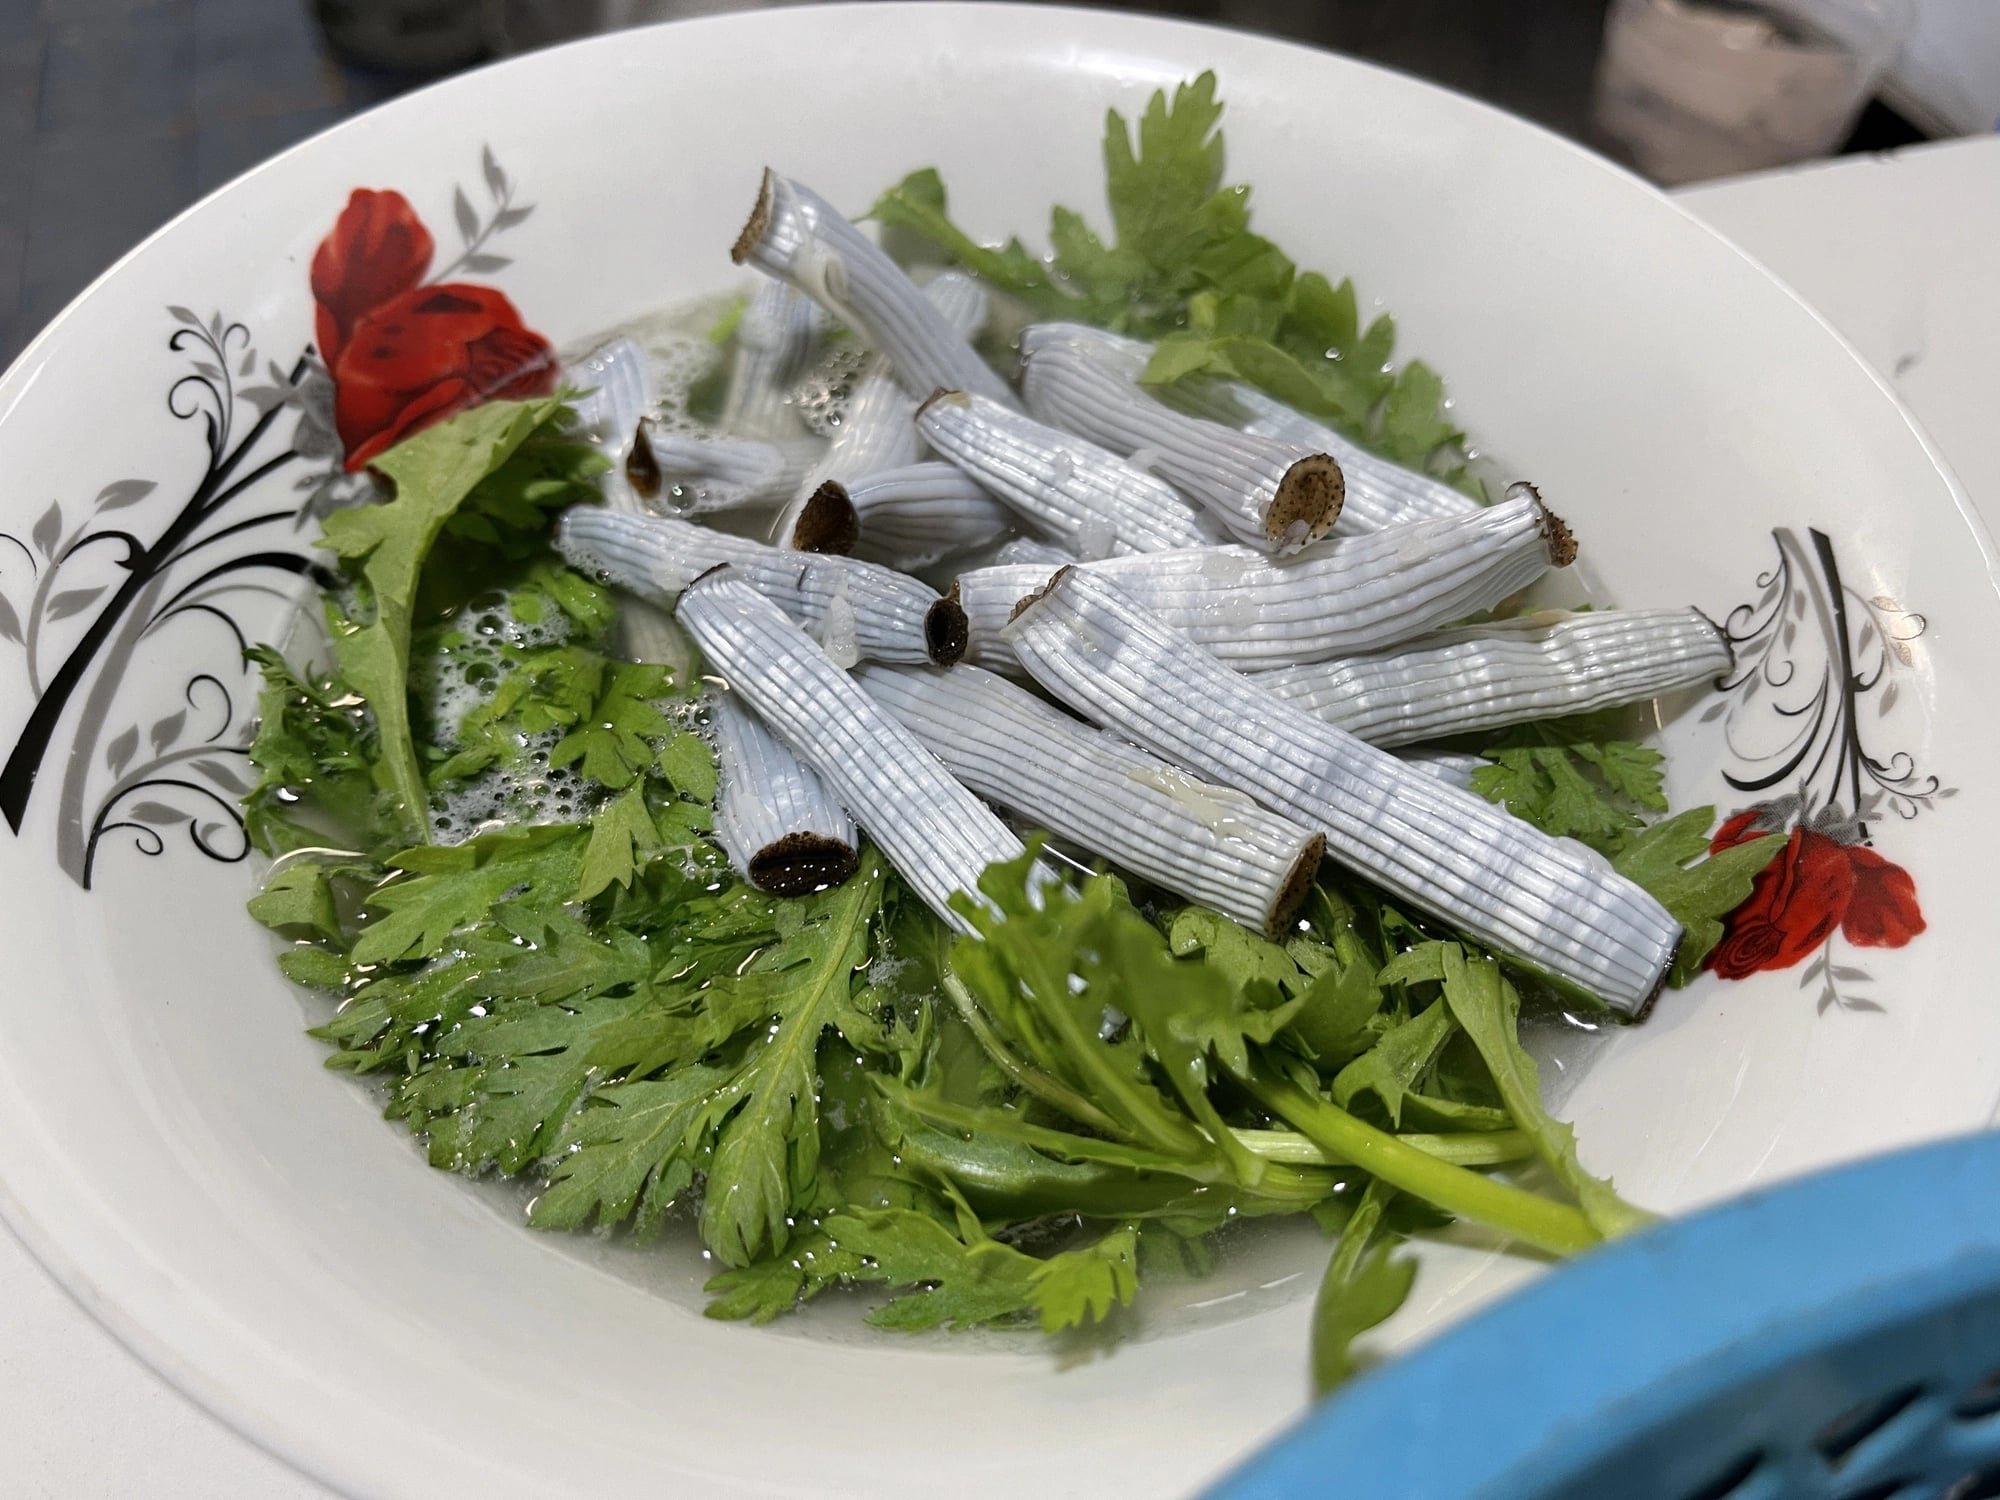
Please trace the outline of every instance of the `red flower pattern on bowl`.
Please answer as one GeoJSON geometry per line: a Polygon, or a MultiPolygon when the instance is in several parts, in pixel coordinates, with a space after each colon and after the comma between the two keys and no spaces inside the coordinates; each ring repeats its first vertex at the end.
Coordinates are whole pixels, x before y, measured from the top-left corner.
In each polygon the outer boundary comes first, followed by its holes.
{"type": "MultiPolygon", "coordinates": [[[[1708,958],[1708,968],[1724,978],[1738,979],[1759,971],[1791,968],[1819,948],[1838,930],[1847,941],[1863,947],[1899,948],[1926,929],[1910,874],[1862,844],[1844,842],[1812,828],[1793,827],[1784,850],[1755,878],[1751,895],[1725,921],[1725,936],[1708,958]]],[[[1761,837],[1776,837],[1772,830],[1755,827],[1763,812],[1753,808],[1727,820],[1711,840],[1712,853],[1761,837]]]]}
{"type": "Polygon", "coordinates": [[[459,282],[423,284],[434,250],[433,238],[401,193],[357,188],[314,257],[311,274],[318,342],[335,387],[334,417],[349,472],[362,469],[379,454],[429,424],[486,401],[546,395],[555,388],[558,370],[553,348],[545,338],[527,327],[511,301],[497,289],[459,282]]]}

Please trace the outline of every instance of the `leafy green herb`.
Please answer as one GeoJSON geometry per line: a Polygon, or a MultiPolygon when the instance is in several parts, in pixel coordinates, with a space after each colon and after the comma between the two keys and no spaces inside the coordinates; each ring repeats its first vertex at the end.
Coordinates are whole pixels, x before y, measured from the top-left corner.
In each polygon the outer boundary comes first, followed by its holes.
{"type": "Polygon", "coordinates": [[[1106,1320],[1115,1308],[1129,1306],[1138,1290],[1138,1225],[1120,1226],[1083,1248],[1066,1251],[1041,1262],[1032,1279],[1031,1301],[1044,1332],[1055,1332],[1106,1320]]]}
{"type": "Polygon", "coordinates": [[[1618,740],[1596,742],[1578,739],[1567,743],[1491,747],[1481,753],[1496,763],[1474,771],[1473,790],[1551,835],[1575,838],[1609,855],[1625,847],[1645,824],[1642,813],[1663,813],[1668,809],[1662,788],[1659,751],[1634,742],[1618,740]]]}
{"type": "Polygon", "coordinates": [[[730,1083],[716,1093],[703,1123],[717,1130],[711,1173],[722,1190],[706,1193],[700,1218],[704,1242],[727,1265],[745,1265],[766,1247],[781,1249],[788,1239],[787,1217],[810,1191],[820,1144],[814,1067],[821,1033],[855,1005],[857,971],[868,959],[869,925],[880,904],[886,869],[879,855],[870,855],[848,883],[815,900],[816,908],[783,943],[763,954],[738,983],[736,1001],[775,1019],[753,1042],[730,1083]]]}
{"type": "Polygon", "coordinates": [[[1559,1253],[1594,1244],[1599,1234],[1577,1210],[1480,1176],[1374,1127],[1317,1095],[1316,1083],[1306,1088],[1266,1061],[1261,1045],[1273,1031],[1239,989],[1202,965],[1173,961],[1165,938],[1137,912],[1117,881],[1094,876],[1076,893],[1054,888],[1028,894],[1031,850],[1019,860],[990,867],[980,883],[990,908],[962,899],[959,908],[984,940],[960,939],[951,960],[979,1005],[1052,1087],[1041,1096],[1080,1119],[1087,1110],[1108,1134],[1194,1171],[1256,1190],[1269,1167],[1245,1164],[1242,1146],[1210,1101],[1196,1102],[1213,1058],[1243,1090],[1335,1161],[1352,1163],[1400,1189],[1559,1253]],[[1108,1032],[1104,1020],[1114,1014],[1135,1022],[1123,1035],[1108,1032]],[[1154,1079],[1164,1077],[1187,1111],[1176,1111],[1154,1079]]]}
{"type": "Polygon", "coordinates": [[[669,734],[672,726],[655,704],[667,692],[668,672],[665,667],[646,663],[615,663],[600,659],[600,670],[592,675],[593,702],[581,721],[553,747],[548,761],[553,769],[576,764],[589,779],[615,791],[631,786],[655,761],[654,744],[669,734]]]}
{"type": "Polygon", "coordinates": [[[343,935],[331,882],[334,867],[318,862],[298,862],[276,871],[249,904],[250,914],[260,922],[278,931],[293,929],[336,939],[343,935]]]}
{"type": "MultiPolygon", "coordinates": [[[[572,641],[530,648],[500,643],[498,666],[490,667],[475,654],[471,666],[456,664],[462,677],[475,673],[492,682],[490,693],[452,725],[434,726],[435,740],[451,747],[441,760],[436,746],[426,746],[429,786],[440,791],[485,775],[535,782],[544,768],[574,768],[595,787],[583,791],[586,808],[603,791],[624,791],[654,768],[704,801],[713,796],[713,769],[697,736],[677,735],[659,705],[671,691],[671,675],[663,665],[617,661],[593,645],[572,641]]],[[[450,631],[420,643],[434,653],[422,663],[419,683],[445,668],[449,659],[471,648],[458,631],[450,631]]]]}
{"type": "Polygon", "coordinates": [[[556,613],[566,617],[578,633],[590,639],[608,634],[619,611],[608,589],[552,557],[545,556],[532,559],[516,575],[507,597],[508,609],[515,619],[531,626],[550,622],[556,613]]]}
{"type": "Polygon", "coordinates": [[[1016,238],[996,247],[984,246],[950,220],[945,187],[934,168],[917,171],[883,194],[870,212],[886,226],[918,235],[1043,316],[1081,321],[1160,340],[1144,379],[1163,386],[1211,375],[1243,380],[1406,465],[1421,469],[1441,457],[1447,478],[1479,492],[1463,473],[1458,433],[1444,415],[1443,384],[1418,361],[1393,372],[1394,324],[1385,314],[1361,329],[1352,283],[1335,286],[1317,272],[1301,272],[1282,250],[1250,229],[1248,188],[1224,185],[1224,152],[1214,74],[1154,94],[1134,128],[1116,110],[1108,112],[1103,150],[1112,239],[1106,242],[1075,209],[1055,207],[1048,234],[1053,256],[1046,263],[1016,238]]]}
{"type": "Polygon", "coordinates": [[[1387,1184],[1452,1214],[1485,1223],[1527,1244],[1558,1254],[1574,1253],[1598,1242],[1601,1236],[1582,1213],[1568,1205],[1467,1170],[1399,1136],[1382,1132],[1275,1072],[1260,1070],[1238,1080],[1256,1099],[1321,1149],[1329,1160],[1349,1162],[1387,1184]]]}
{"type": "Polygon", "coordinates": [[[374,841],[376,790],[372,773],[373,731],[359,702],[338,678],[295,674],[274,649],[258,645],[245,654],[263,673],[257,730],[248,754],[260,778],[244,799],[246,831],[256,847],[275,855],[338,838],[374,841]],[[324,828],[300,820],[301,798],[309,798],[324,828]]]}
{"type": "Polygon", "coordinates": [[[442,1061],[399,1082],[391,1111],[428,1136],[428,1157],[434,1166],[474,1175],[492,1171],[511,1176],[553,1153],[562,1120],[580,1103],[600,1072],[623,1064],[618,1047],[648,1010],[652,998],[642,990],[551,1005],[502,1007],[462,1022],[441,1049],[442,1061]]]}
{"type": "Polygon", "coordinates": [[[537,430],[558,419],[566,409],[559,400],[498,402],[475,408],[455,420],[426,429],[381,455],[373,466],[397,487],[392,501],[337,511],[324,523],[324,542],[365,582],[370,618],[337,631],[333,649],[349,686],[367,700],[380,737],[378,780],[391,795],[408,832],[418,838],[428,834],[427,797],[412,739],[407,690],[408,658],[416,593],[425,558],[452,515],[485,479],[496,473],[537,430]]]}
{"type": "Polygon", "coordinates": [[[367,905],[384,914],[363,931],[353,950],[353,961],[362,964],[433,956],[446,949],[460,929],[474,925],[502,898],[518,892],[567,898],[577,889],[586,842],[583,832],[570,824],[499,829],[451,847],[417,846],[394,856],[387,864],[409,876],[376,889],[367,905]]]}
{"type": "Polygon", "coordinates": [[[1041,1260],[974,1231],[968,1243],[932,1218],[904,1210],[874,1210],[835,1215],[823,1226],[836,1245],[860,1258],[861,1268],[854,1278],[919,1289],[896,1298],[868,1316],[875,1326],[909,1330],[1003,1322],[1031,1313],[1051,1332],[1106,1316],[1113,1306],[1128,1304],[1137,1289],[1135,1236],[1129,1226],[1087,1248],[1041,1260]]]}
{"type": "MultiPolygon", "coordinates": [[[[556,1003],[572,1008],[595,995],[629,989],[644,982],[654,967],[645,941],[629,932],[593,933],[581,920],[561,910],[537,910],[531,902],[512,901],[495,908],[493,921],[456,937],[449,954],[421,967],[396,969],[363,979],[349,1004],[314,1033],[340,1047],[329,1064],[364,1072],[387,1069],[416,1074],[434,1065],[448,1068],[443,1052],[459,1029],[481,1012],[556,1003]]],[[[327,987],[339,987],[359,977],[343,962],[340,976],[321,968],[327,987]]]]}
{"type": "Polygon", "coordinates": [[[1314,1392],[1322,1397],[1356,1373],[1359,1367],[1352,1345],[1360,1335],[1380,1325],[1404,1304],[1418,1268],[1414,1256],[1395,1255],[1396,1239],[1381,1233],[1384,1208],[1395,1194],[1378,1181],[1370,1184],[1342,1229],[1316,1297],[1312,1323],[1311,1357],[1314,1392]]]}
{"type": "Polygon", "coordinates": [[[587,901],[613,885],[629,887],[643,859],[663,848],[663,841],[647,803],[643,784],[635,781],[625,793],[603,805],[592,820],[591,836],[582,861],[576,900],[587,901]]]}
{"type": "Polygon", "coordinates": [[[1106,1037],[1107,1010],[1125,990],[1108,956],[1125,934],[1142,931],[1165,943],[1133,908],[1117,880],[1094,876],[1076,895],[1051,889],[1041,901],[1030,897],[1028,881],[1036,851],[1030,850],[1017,860],[989,868],[980,883],[991,909],[960,897],[960,911],[974,924],[982,940],[963,938],[952,947],[951,966],[989,1018],[1023,1055],[1032,1077],[1071,1117],[1168,1156],[1209,1159],[1214,1147],[1153,1081],[1145,1046],[1134,1034],[1106,1037]]]}
{"type": "Polygon", "coordinates": [[[1586,1172],[1579,1161],[1573,1127],[1548,1115],[1541,1102],[1538,1069],[1518,1040],[1519,994],[1491,958],[1469,959],[1458,943],[1436,944],[1445,1004],[1478,1049],[1514,1121],[1534,1139],[1539,1156],[1573,1194],[1593,1226],[1608,1238],[1652,1223],[1652,1217],[1619,1198],[1611,1184],[1586,1172]]]}
{"type": "Polygon", "coordinates": [[[988,282],[1024,300],[1039,311],[1052,316],[1068,316],[1078,311],[1076,299],[1052,283],[1046,265],[1014,238],[1001,247],[986,247],[958,228],[948,217],[946,189],[936,169],[926,168],[914,172],[883,194],[869,213],[886,227],[905,229],[933,243],[988,282]]]}
{"type": "Polygon", "coordinates": [[[309,989],[338,991],[346,985],[350,977],[349,965],[337,954],[319,946],[301,945],[280,955],[278,960],[281,971],[294,982],[309,989]]]}
{"type": "MultiPolygon", "coordinates": [[[[508,453],[494,452],[493,464],[443,522],[447,537],[488,549],[491,558],[511,561],[534,560],[540,565],[539,579],[546,581],[552,571],[546,551],[546,534],[553,515],[567,505],[595,501],[599,494],[591,481],[610,464],[593,445],[563,436],[559,425],[567,419],[567,406],[558,406],[508,453]]],[[[425,484],[455,482],[429,469],[421,476],[425,484]]],[[[410,469],[404,464],[401,473],[391,473],[400,490],[410,469]]],[[[574,601],[573,585],[563,585],[561,591],[574,601]]]]}
{"type": "Polygon", "coordinates": [[[1453,1031],[1453,1019],[1447,1007],[1435,1001],[1427,1009],[1390,1027],[1368,1050],[1342,1068],[1332,1081],[1331,1094],[1335,1103],[1349,1109],[1362,1094],[1372,1094],[1392,1124],[1400,1125],[1404,1101],[1433,1063],[1453,1031]]]}
{"type": "Polygon", "coordinates": [[[1122,1224],[1085,1246],[1041,1259],[988,1237],[974,1220],[961,1218],[957,1232],[933,1216],[906,1209],[853,1209],[827,1217],[791,1257],[722,1273],[707,1285],[717,1296],[706,1311],[713,1317],[765,1322],[838,1281],[909,1289],[869,1314],[867,1321],[878,1327],[914,1331],[944,1326],[960,1328],[1033,1319],[1048,1333],[1106,1319],[1115,1308],[1129,1305],[1138,1290],[1137,1226],[1122,1224]]]}
{"type": "Polygon", "coordinates": [[[1020,1109],[956,1103],[929,1092],[880,1084],[874,1128],[911,1170],[951,1186],[984,1217],[1018,1221],[1065,1213],[1106,1220],[1195,1213],[1213,1204],[1223,1212],[1294,1211],[1320,1200],[1332,1188],[1332,1178],[1323,1172],[1267,1169],[1256,1193],[1203,1185],[1213,1173],[1136,1148],[1035,1123],[1020,1109]]]}
{"type": "MultiPolygon", "coordinates": [[[[247,826],[269,853],[323,847],[281,865],[251,909],[297,944],[280,960],[287,975],[344,1002],[316,1032],[334,1048],[328,1065],[371,1075],[441,1169],[531,1177],[535,1227],[656,1233],[678,1216],[720,1262],[709,1315],[765,1321],[835,1286],[875,1288],[877,1327],[1080,1327],[1114,1317],[1152,1274],[1200,1274],[1226,1226],[1253,1216],[1311,1212],[1339,1236],[1314,1315],[1314,1380],[1325,1389],[1357,1368],[1356,1341],[1404,1301],[1415,1269],[1401,1242],[1462,1217],[1549,1253],[1571,1253],[1647,1221],[1579,1163],[1571,1127],[1548,1116],[1517,1030],[1521,998],[1490,954],[1440,935],[1378,892],[1329,877],[1312,890],[1297,929],[1272,940],[1200,908],[1156,908],[1109,875],[1029,890],[1035,852],[984,872],[965,938],[937,921],[871,850],[845,886],[786,903],[741,883],[711,843],[714,755],[672,712],[698,681],[618,656],[611,596],[546,549],[550,512],[587,494],[603,460],[566,434],[562,401],[482,406],[418,435],[377,462],[396,495],[327,524],[348,578],[332,617],[336,672],[295,672],[268,650],[247,826]],[[446,849],[429,845],[430,795],[522,786],[556,771],[571,822],[501,828],[446,849]],[[464,687],[480,699],[454,724],[428,720],[464,687]],[[1498,1174],[1538,1157],[1532,1189],[1498,1174]]],[[[922,235],[1043,315],[1080,318],[1157,340],[1147,379],[1161,387],[1222,377],[1253,383],[1398,460],[1465,483],[1441,379],[1418,360],[1394,368],[1394,324],[1362,320],[1353,286],[1304,270],[1250,227],[1247,190],[1226,184],[1214,78],[1207,74],[1105,128],[1107,228],[1056,207],[1047,262],[1016,240],[984,247],[953,225],[936,172],[914,172],[875,207],[889,230],[922,235]]],[[[1487,737],[1480,790],[1552,833],[1585,839],[1662,900],[1689,929],[1676,977],[1692,973],[1781,841],[1761,840],[1706,858],[1708,808],[1665,819],[1658,754],[1600,719],[1553,721],[1487,737]]]]}
{"type": "MultiPolygon", "coordinates": [[[[1302,996],[1290,1026],[1291,1034],[1321,1071],[1334,1069],[1369,1050],[1380,1029],[1384,997],[1374,965],[1359,954],[1341,956],[1317,975],[1302,996]]],[[[1335,952],[1360,946],[1358,938],[1344,935],[1334,948],[1335,952]]]]}
{"type": "Polygon", "coordinates": [[[700,802],[712,802],[718,789],[718,774],[714,751],[699,735],[691,731],[682,731],[663,744],[657,756],[657,772],[685,796],[700,802]]]}
{"type": "Polygon", "coordinates": [[[1723,935],[1723,918],[1749,898],[1756,876],[1784,849],[1785,839],[1758,838],[1705,857],[1715,813],[1713,807],[1700,807],[1662,820],[1637,837],[1613,860],[1614,868],[1652,893],[1684,927],[1685,935],[1668,978],[1676,987],[1690,981],[1723,935]]]}
{"type": "Polygon", "coordinates": [[[1282,946],[1219,914],[1200,907],[1189,906],[1173,911],[1166,924],[1170,952],[1176,958],[1197,958],[1236,986],[1269,985],[1274,993],[1290,996],[1308,980],[1295,957],[1282,946]]]}
{"type": "Polygon", "coordinates": [[[707,1317],[727,1321],[746,1320],[761,1326],[789,1313],[820,1292],[864,1270],[860,1256],[836,1246],[824,1230],[816,1227],[794,1234],[784,1253],[720,1272],[704,1283],[710,1299],[703,1311],[707,1317]]]}
{"type": "Polygon", "coordinates": [[[530,1213],[530,1223],[541,1229],[575,1230],[595,1220],[607,1227],[631,1219],[642,1239],[657,1232],[706,1159],[701,1151],[689,1148],[702,1115],[729,1077],[726,1069],[693,1064],[658,1078],[600,1087],[558,1140],[559,1160],[530,1213]]]}

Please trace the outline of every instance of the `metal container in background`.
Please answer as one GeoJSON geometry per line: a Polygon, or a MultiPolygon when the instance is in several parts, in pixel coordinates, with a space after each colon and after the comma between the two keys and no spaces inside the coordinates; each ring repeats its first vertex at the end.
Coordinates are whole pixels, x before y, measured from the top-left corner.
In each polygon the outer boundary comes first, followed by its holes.
{"type": "Polygon", "coordinates": [[[582,36],[691,17],[794,3],[800,0],[488,0],[488,37],[496,56],[531,50],[582,36]]]}
{"type": "Polygon", "coordinates": [[[312,0],[312,13],[331,51],[343,64],[376,71],[420,77],[448,73],[491,56],[488,0],[312,0]]]}
{"type": "Polygon", "coordinates": [[[1882,74],[1898,53],[1913,21],[1913,0],[1615,0],[1607,16],[1593,107],[1593,125],[1606,142],[1656,182],[1677,183],[1766,168],[1829,153],[1844,139],[1882,74]]]}

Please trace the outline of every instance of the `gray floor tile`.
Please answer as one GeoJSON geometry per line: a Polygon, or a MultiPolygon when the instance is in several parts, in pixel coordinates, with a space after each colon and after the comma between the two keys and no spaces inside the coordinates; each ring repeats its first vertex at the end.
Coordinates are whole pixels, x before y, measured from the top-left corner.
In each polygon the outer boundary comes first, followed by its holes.
{"type": "Polygon", "coordinates": [[[196,193],[192,131],[139,127],[122,130],[99,129],[52,133],[43,138],[36,153],[29,191],[28,221],[30,230],[22,276],[22,316],[46,319],[114,259],[185,206],[196,193]]]}
{"type": "MultiPolygon", "coordinates": [[[[0,218],[0,327],[10,324],[19,312],[23,263],[25,258],[27,227],[24,221],[0,218]]],[[[8,345],[0,341],[0,363],[4,363],[8,355],[8,345]]]]}
{"type": "Polygon", "coordinates": [[[345,106],[331,105],[280,115],[262,115],[218,121],[200,117],[195,138],[196,191],[203,195],[266,159],[344,118],[350,112],[345,106]]]}
{"type": "Polygon", "coordinates": [[[9,325],[10,341],[0,353],[0,364],[10,364],[26,344],[71,301],[79,287],[58,290],[53,288],[26,298],[9,325]]]}
{"type": "Polygon", "coordinates": [[[339,105],[347,98],[342,71],[325,53],[306,5],[282,0],[193,0],[195,37],[193,99],[199,122],[256,115],[286,115],[339,105]]]}
{"type": "Polygon", "coordinates": [[[44,47],[38,34],[0,41],[0,150],[28,152],[37,129],[44,47]]]}
{"type": "MultiPolygon", "coordinates": [[[[102,22],[120,22],[139,13],[167,8],[182,4],[185,0],[40,0],[39,7],[42,22],[49,26],[102,22]]],[[[274,4],[289,3],[289,0],[273,0],[274,4]]],[[[28,0],[28,7],[33,9],[33,0],[28,0]]]]}
{"type": "Polygon", "coordinates": [[[350,112],[358,112],[422,86],[428,80],[401,74],[393,74],[346,67],[343,71],[346,99],[350,112]]]}
{"type": "MultiPolygon", "coordinates": [[[[20,302],[23,268],[30,225],[29,209],[33,168],[38,141],[33,122],[35,83],[34,57],[23,59],[19,54],[39,50],[37,43],[28,47],[0,46],[0,323],[12,322],[20,302]],[[9,96],[12,89],[25,89],[28,98],[20,101],[9,96]]],[[[4,360],[12,345],[0,343],[0,360],[4,360]]]]}
{"type": "Polygon", "coordinates": [[[37,0],[0,0],[0,44],[39,38],[43,27],[37,0]]]}
{"type": "Polygon", "coordinates": [[[20,304],[27,241],[30,230],[29,208],[32,167],[29,157],[0,151],[0,319],[11,319],[16,313],[20,304]]]}
{"type": "Polygon", "coordinates": [[[113,23],[67,23],[49,28],[39,113],[41,129],[52,131],[151,124],[173,126],[187,123],[193,94],[194,28],[190,0],[176,0],[134,12],[113,23]]]}

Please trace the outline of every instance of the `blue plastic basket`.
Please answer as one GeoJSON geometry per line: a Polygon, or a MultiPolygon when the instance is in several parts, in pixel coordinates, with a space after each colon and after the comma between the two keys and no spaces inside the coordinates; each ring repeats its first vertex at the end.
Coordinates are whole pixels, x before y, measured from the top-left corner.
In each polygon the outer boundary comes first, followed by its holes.
{"type": "Polygon", "coordinates": [[[1411,1354],[1364,1375],[1214,1491],[1216,1500],[1325,1496],[1370,1500],[1985,1500],[2000,1496],[2000,1134],[1898,1153],[1766,1191],[1593,1253],[1411,1354]]]}

